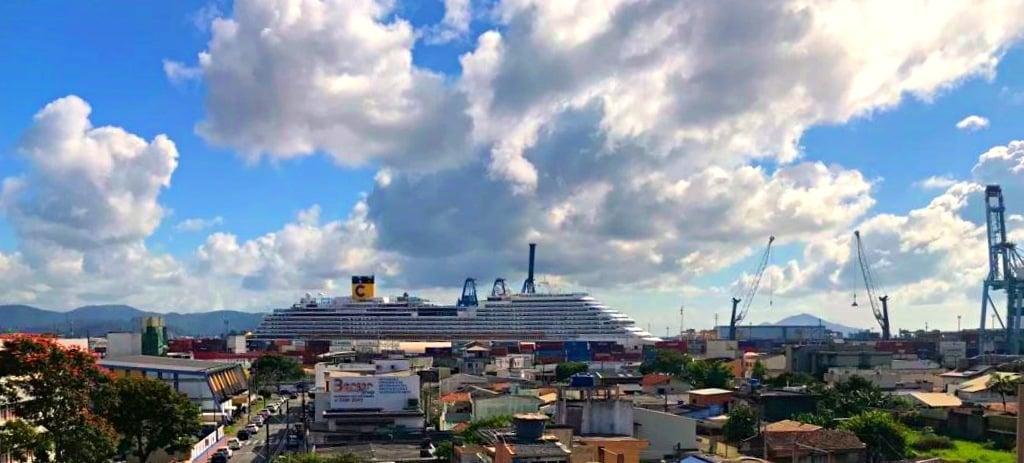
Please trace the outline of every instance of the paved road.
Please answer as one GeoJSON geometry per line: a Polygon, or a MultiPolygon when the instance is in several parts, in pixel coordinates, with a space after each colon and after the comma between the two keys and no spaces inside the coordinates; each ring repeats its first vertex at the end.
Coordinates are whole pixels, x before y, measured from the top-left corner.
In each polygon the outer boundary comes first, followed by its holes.
{"type": "MultiPolygon", "coordinates": [[[[284,414],[271,417],[269,424],[265,424],[254,437],[243,443],[242,449],[236,451],[231,459],[231,463],[263,463],[264,448],[269,434],[271,454],[281,445],[281,440],[286,438],[286,422],[284,414]]],[[[289,400],[288,405],[288,413],[293,424],[299,421],[299,414],[301,410],[301,400],[289,400]]]]}

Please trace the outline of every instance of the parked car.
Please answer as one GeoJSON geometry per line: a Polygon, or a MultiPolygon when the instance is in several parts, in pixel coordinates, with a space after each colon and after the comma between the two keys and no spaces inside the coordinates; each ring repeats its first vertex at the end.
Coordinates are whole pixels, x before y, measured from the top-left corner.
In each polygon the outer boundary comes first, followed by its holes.
{"type": "Polygon", "coordinates": [[[258,416],[253,419],[251,424],[256,426],[257,428],[262,427],[264,423],[264,419],[262,417],[258,416]]]}
{"type": "Polygon", "coordinates": [[[247,440],[254,434],[259,430],[254,424],[249,424],[243,429],[238,431],[236,435],[238,439],[243,440],[243,441],[247,440]]]}
{"type": "Polygon", "coordinates": [[[300,440],[298,436],[294,434],[290,434],[287,439],[287,446],[290,448],[295,448],[299,446],[300,440]]]}
{"type": "Polygon", "coordinates": [[[222,455],[229,459],[232,455],[232,450],[226,447],[221,447],[216,450],[214,454],[215,456],[218,455],[222,455]]]}
{"type": "Polygon", "coordinates": [[[289,394],[289,399],[293,399],[294,400],[299,398],[297,393],[292,392],[294,393],[289,394]]]}
{"type": "Polygon", "coordinates": [[[230,438],[227,443],[228,447],[228,449],[233,451],[241,449],[242,445],[241,446],[241,441],[237,438],[230,438]]]}
{"type": "Polygon", "coordinates": [[[211,463],[228,463],[228,457],[222,454],[216,454],[211,457],[210,462],[211,463]]]}
{"type": "Polygon", "coordinates": [[[272,404],[267,407],[267,409],[270,413],[271,414],[277,414],[279,410],[279,406],[276,404],[272,404]]]}

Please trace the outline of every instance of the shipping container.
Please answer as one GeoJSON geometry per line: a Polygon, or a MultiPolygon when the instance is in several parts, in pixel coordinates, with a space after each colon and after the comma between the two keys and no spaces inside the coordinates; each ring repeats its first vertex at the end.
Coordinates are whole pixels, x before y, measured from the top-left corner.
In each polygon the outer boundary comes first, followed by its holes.
{"type": "Polygon", "coordinates": [[[521,342],[519,345],[521,353],[531,353],[535,352],[536,348],[536,344],[532,342],[521,342]]]}
{"type": "Polygon", "coordinates": [[[565,343],[561,341],[537,341],[536,344],[536,350],[541,351],[562,351],[565,347],[565,343]]]}
{"type": "Polygon", "coordinates": [[[597,353],[610,353],[612,350],[612,346],[616,344],[611,341],[591,341],[589,344],[592,352],[597,353]]]}
{"type": "Polygon", "coordinates": [[[564,362],[564,358],[560,357],[537,357],[537,363],[542,364],[556,364],[564,362]]]}
{"type": "Polygon", "coordinates": [[[590,361],[592,358],[590,351],[566,351],[566,360],[574,362],[583,362],[590,361]]]}
{"type": "Polygon", "coordinates": [[[508,355],[508,348],[503,346],[499,346],[497,347],[491,347],[490,351],[490,355],[493,356],[503,356],[508,355]]]}

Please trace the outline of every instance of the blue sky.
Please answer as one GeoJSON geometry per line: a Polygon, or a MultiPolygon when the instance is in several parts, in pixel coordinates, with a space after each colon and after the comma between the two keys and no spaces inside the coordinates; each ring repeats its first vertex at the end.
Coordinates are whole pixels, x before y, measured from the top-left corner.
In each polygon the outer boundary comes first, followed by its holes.
{"type": "MultiPolygon", "coordinates": [[[[1017,23],[1003,25],[1006,33],[961,56],[934,55],[958,65],[923,69],[927,77],[879,80],[875,104],[815,100],[833,94],[825,90],[797,105],[792,116],[774,115],[761,104],[790,104],[796,96],[781,90],[789,80],[809,88],[820,82],[804,74],[785,76],[787,65],[766,40],[763,66],[783,84],[744,94],[742,87],[759,85],[723,53],[707,60],[707,73],[724,72],[747,101],[702,109],[687,88],[708,92],[714,82],[685,80],[678,94],[651,97],[652,101],[679,98],[696,116],[665,112],[646,122],[643,112],[612,119],[614,104],[640,76],[658,75],[651,67],[631,75],[636,59],[605,67],[596,56],[609,45],[599,45],[574,59],[598,35],[574,22],[597,8],[563,16],[537,5],[523,10],[497,2],[467,2],[472,19],[455,27],[454,39],[434,39],[449,19],[444,1],[350,5],[396,39],[375,44],[281,34],[281,49],[267,50],[239,39],[214,49],[213,17],[258,29],[263,16],[238,17],[233,2],[202,0],[126,6],[121,2],[4,2],[0,12],[0,66],[6,75],[0,85],[0,178],[28,178],[30,192],[16,198],[19,205],[0,215],[0,253],[23,266],[26,273],[0,278],[4,300],[64,308],[98,300],[156,305],[166,294],[195,293],[158,309],[199,310],[203,297],[223,306],[260,310],[318,286],[337,292],[349,272],[373,271],[400,285],[450,300],[464,273],[520,272],[519,251],[527,240],[567,244],[551,252],[552,280],[593,290],[645,322],[666,323],[658,312],[683,300],[696,307],[695,319],[707,324],[730,286],[754,266],[766,234],[779,233],[783,239],[775,255],[776,281],[791,309],[778,315],[814,310],[828,291],[849,292],[834,285],[825,288],[829,266],[846,268],[843,262],[816,262],[804,249],[843,237],[860,224],[878,228],[881,255],[915,254],[912,238],[882,226],[879,213],[902,217],[942,196],[951,185],[927,189],[918,183],[932,176],[968,181],[981,153],[1024,137],[1024,55],[1017,23]],[[87,262],[72,276],[24,277],[38,267],[38,243],[23,215],[32,212],[41,162],[18,151],[36,113],[51,102],[72,93],[89,104],[91,126],[118,126],[147,140],[165,133],[177,147],[178,165],[154,201],[163,211],[157,224],[88,247],[43,240],[87,262]],[[757,165],[767,193],[781,195],[754,209],[780,208],[763,225],[740,231],[730,224],[714,239],[676,223],[641,230],[629,215],[653,206],[636,197],[599,201],[595,218],[580,211],[589,201],[629,182],[601,169],[553,174],[573,162],[574,145],[580,154],[611,150],[608,167],[630,146],[663,153],[617,165],[620,172],[664,172],[666,181],[696,184],[708,167],[733,171],[757,165]],[[289,40],[297,40],[287,52],[322,69],[343,69],[365,44],[370,59],[408,45],[412,64],[380,60],[368,82],[385,81],[384,68],[425,95],[405,94],[400,118],[422,103],[424,117],[398,123],[341,119],[351,114],[323,114],[300,105],[267,115],[220,107],[222,101],[242,102],[271,112],[311,90],[259,74],[275,66],[289,40]],[[848,212],[816,221],[786,209],[784,195],[770,185],[771,177],[818,162],[864,180],[835,175],[820,180],[848,212]],[[173,267],[174,283],[146,276],[121,293],[90,269],[90,253],[140,243],[148,256],[173,267]],[[316,204],[321,208],[314,230],[335,248],[302,247],[301,255],[327,255],[307,273],[286,245],[263,249],[257,242],[273,233],[280,244],[289,225],[310,225],[296,216],[316,204]],[[587,140],[563,140],[564,153],[546,154],[543,142],[529,143],[509,158],[494,154],[530,130],[557,137],[560,121],[585,116],[600,119],[587,140]],[[485,38],[501,37],[501,65],[475,68],[498,76],[483,85],[468,78],[460,57],[483,57],[485,38]],[[236,265],[250,270],[215,269],[213,232],[228,234],[242,248],[261,249],[247,254],[227,245],[219,261],[247,258],[236,265]],[[437,236],[437,241],[466,240],[467,250],[408,249],[402,237],[437,236]],[[693,142],[665,134],[715,128],[729,131],[723,140],[693,142]],[[467,130],[450,145],[434,137],[440,129],[412,130],[440,118],[455,121],[443,131],[467,130]],[[599,265],[576,261],[597,243],[622,247],[599,265]],[[429,217],[461,217],[462,229],[438,220],[419,228],[401,220],[422,210],[429,217]],[[577,218],[548,227],[530,227],[530,219],[558,210],[577,218]],[[224,67],[234,52],[268,61],[242,69],[224,67]],[[198,71],[192,78],[174,80],[164,71],[167,60],[198,71]],[[221,219],[208,228],[186,231],[175,228],[184,219],[221,219]],[[988,126],[972,132],[955,126],[970,114],[987,118],[988,126]],[[267,95],[232,89],[238,76],[250,76],[267,95]],[[494,221],[493,208],[508,210],[508,226],[491,229],[477,222],[494,221]],[[295,135],[297,144],[278,146],[257,136],[261,126],[279,140],[295,135]],[[453,195],[439,186],[466,177],[479,179],[453,195]],[[638,249],[649,249],[650,263],[615,266],[615,260],[640,261],[638,249]],[[368,244],[343,234],[357,229],[376,234],[368,244]],[[709,265],[669,264],[699,254],[709,265]],[[789,141],[800,147],[796,159],[779,154],[789,141]],[[205,120],[220,124],[210,135],[196,129],[205,120]],[[375,258],[359,260],[357,249],[370,249],[375,258]],[[198,54],[209,52],[215,64],[200,64],[198,54]],[[982,63],[988,59],[998,63],[987,76],[982,63]],[[415,161],[430,157],[430,168],[414,167],[415,161]],[[485,117],[472,112],[477,103],[485,105],[485,117]],[[583,40],[565,49],[557,40],[583,40]],[[468,123],[459,127],[459,114],[470,114],[468,123]],[[305,130],[326,125],[326,135],[305,130]],[[797,126],[796,140],[783,138],[797,126]],[[855,205],[869,197],[870,209],[855,205]],[[232,132],[235,122],[247,131],[232,132]]],[[[967,289],[936,274],[908,280],[898,264],[887,270],[921,311],[943,305],[914,293],[941,281],[952,302],[942,310],[969,313],[967,289]]],[[[695,196],[661,212],[685,217],[685,222],[715,224],[744,210],[717,210],[710,219],[682,206],[699,201],[695,196]]],[[[983,23],[998,7],[943,16],[932,30],[954,29],[954,21],[983,23]]],[[[343,100],[323,100],[326,107],[388,104],[378,92],[343,100]]],[[[948,45],[937,35],[906,51],[908,63],[948,45]]],[[[650,49],[701,57],[701,45],[673,51],[679,40],[650,43],[650,49]]],[[[254,12],[283,7],[254,0],[244,3],[254,12]]],[[[939,263],[955,258],[955,250],[929,251],[939,263]]],[[[835,87],[850,89],[855,81],[838,72],[835,87]]],[[[863,314],[837,317],[851,323],[870,324],[863,314]]],[[[324,10],[347,9],[343,2],[327,2],[324,10]]],[[[817,58],[821,61],[850,52],[853,47],[817,58]]],[[[643,107],[644,99],[631,99],[626,108],[643,107]]],[[[744,11],[737,14],[768,15],[777,11],[744,11]]],[[[910,41],[893,29],[893,42],[910,41]]],[[[709,6],[708,21],[721,20],[709,6]]],[[[665,63],[666,76],[680,70],[665,63]]]]}

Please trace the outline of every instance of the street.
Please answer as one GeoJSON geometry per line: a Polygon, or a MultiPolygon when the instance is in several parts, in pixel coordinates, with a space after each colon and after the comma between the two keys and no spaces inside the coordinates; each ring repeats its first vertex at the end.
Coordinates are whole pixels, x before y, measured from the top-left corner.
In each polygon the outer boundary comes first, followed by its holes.
{"type": "MultiPolygon", "coordinates": [[[[260,428],[258,433],[247,441],[243,442],[240,450],[235,451],[229,462],[233,463],[259,463],[264,462],[264,447],[269,433],[271,455],[282,445],[282,440],[287,437],[286,429],[286,414],[273,415],[267,424],[260,428]]],[[[282,403],[282,407],[288,406],[287,412],[293,425],[299,422],[301,411],[301,399],[295,399],[282,403]]]]}

